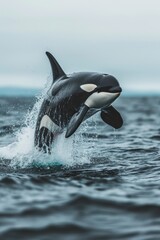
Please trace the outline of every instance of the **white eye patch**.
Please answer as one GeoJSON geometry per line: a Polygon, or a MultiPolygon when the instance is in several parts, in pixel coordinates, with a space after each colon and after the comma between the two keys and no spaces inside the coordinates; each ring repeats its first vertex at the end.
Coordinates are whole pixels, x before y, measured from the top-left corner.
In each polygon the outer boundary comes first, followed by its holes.
{"type": "Polygon", "coordinates": [[[92,84],[84,84],[80,86],[81,89],[87,92],[90,92],[94,90],[97,86],[98,85],[92,84]]]}

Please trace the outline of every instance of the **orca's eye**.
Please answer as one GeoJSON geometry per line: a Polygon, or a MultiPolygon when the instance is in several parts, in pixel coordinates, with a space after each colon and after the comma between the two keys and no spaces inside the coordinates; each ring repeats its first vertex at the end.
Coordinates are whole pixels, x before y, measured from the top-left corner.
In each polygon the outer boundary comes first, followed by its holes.
{"type": "Polygon", "coordinates": [[[97,89],[97,85],[93,84],[84,84],[80,86],[81,89],[87,92],[92,92],[96,87],[97,89]]]}

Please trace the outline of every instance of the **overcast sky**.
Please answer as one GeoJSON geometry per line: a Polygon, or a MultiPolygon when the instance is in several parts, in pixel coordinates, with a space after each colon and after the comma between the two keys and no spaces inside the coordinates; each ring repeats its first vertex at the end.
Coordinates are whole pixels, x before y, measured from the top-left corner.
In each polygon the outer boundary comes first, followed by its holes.
{"type": "Polygon", "coordinates": [[[43,87],[51,71],[49,63],[45,55],[45,51],[50,51],[56,58],[66,73],[71,73],[77,71],[92,71],[109,73],[117,77],[125,91],[130,90],[156,91],[160,91],[160,1],[158,0],[56,0],[0,0],[0,86],[14,86],[43,87]]]}

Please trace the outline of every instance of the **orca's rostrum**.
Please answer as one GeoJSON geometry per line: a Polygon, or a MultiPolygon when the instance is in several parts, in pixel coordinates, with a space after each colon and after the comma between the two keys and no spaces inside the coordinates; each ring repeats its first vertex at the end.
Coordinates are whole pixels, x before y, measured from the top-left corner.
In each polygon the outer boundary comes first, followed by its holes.
{"type": "Polygon", "coordinates": [[[122,90],[116,78],[108,74],[103,74],[92,72],[81,72],[75,73],[68,75],[64,72],[56,60],[49,52],[46,52],[50,62],[52,70],[53,80],[52,84],[46,95],[41,107],[38,117],[36,125],[35,134],[35,139],[34,141],[36,146],[46,152],[50,152],[52,143],[55,137],[64,130],[66,129],[65,137],[67,138],[71,136],[76,130],[82,122],[97,112],[100,112],[100,115],[103,121],[111,126],[116,129],[121,127],[123,123],[122,117],[118,111],[111,105],[116,98],[118,98],[122,90]]]}

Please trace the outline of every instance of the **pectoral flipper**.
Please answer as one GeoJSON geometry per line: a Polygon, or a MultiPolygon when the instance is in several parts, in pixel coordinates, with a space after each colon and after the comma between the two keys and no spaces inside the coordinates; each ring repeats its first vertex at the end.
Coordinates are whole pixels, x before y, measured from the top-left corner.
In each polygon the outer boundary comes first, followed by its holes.
{"type": "Polygon", "coordinates": [[[116,129],[121,128],[123,124],[123,120],[119,112],[112,106],[111,106],[107,108],[102,110],[101,113],[101,117],[103,121],[111,126],[116,129]]]}

